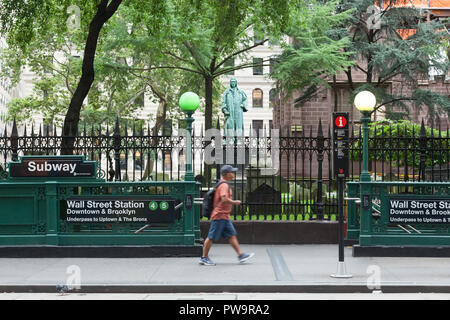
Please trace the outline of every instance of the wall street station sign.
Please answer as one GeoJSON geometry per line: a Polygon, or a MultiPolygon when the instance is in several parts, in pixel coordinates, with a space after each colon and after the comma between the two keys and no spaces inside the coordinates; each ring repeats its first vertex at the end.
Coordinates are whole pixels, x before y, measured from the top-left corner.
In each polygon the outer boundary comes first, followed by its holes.
{"type": "Polygon", "coordinates": [[[450,223],[450,199],[416,199],[394,198],[390,198],[388,201],[389,217],[389,222],[398,224],[403,223],[424,223],[429,224],[450,223]]]}
{"type": "Polygon", "coordinates": [[[175,200],[170,198],[141,197],[131,196],[110,196],[108,197],[74,197],[61,201],[61,211],[67,222],[72,223],[167,223],[172,223],[175,219],[175,200]]]}
{"type": "Polygon", "coordinates": [[[9,176],[13,178],[53,177],[63,177],[86,178],[94,178],[96,174],[96,163],[92,161],[85,161],[83,156],[25,156],[20,158],[20,162],[11,162],[9,165],[9,176]]]}

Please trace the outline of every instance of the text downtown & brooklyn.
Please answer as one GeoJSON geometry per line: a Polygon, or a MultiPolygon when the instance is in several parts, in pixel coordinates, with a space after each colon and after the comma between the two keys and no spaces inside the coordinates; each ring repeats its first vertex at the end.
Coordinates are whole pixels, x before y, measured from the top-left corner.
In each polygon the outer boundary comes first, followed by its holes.
{"type": "Polygon", "coordinates": [[[136,210],[130,209],[92,209],[94,210],[88,209],[67,209],[66,213],[69,215],[122,215],[136,215],[136,210]]]}
{"type": "Polygon", "coordinates": [[[450,215],[450,210],[443,210],[429,209],[425,210],[405,209],[390,209],[390,214],[393,215],[437,215],[441,216],[450,215]]]}

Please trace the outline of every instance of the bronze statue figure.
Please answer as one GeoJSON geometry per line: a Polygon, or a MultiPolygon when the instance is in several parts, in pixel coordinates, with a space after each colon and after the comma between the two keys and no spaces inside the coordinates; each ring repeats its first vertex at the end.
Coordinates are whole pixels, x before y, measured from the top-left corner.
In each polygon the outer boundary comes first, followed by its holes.
{"type": "Polygon", "coordinates": [[[231,136],[241,137],[244,133],[243,112],[248,112],[247,97],[245,92],[237,87],[237,81],[234,77],[230,81],[230,87],[226,89],[222,96],[222,111],[225,116],[225,136],[227,137],[231,132],[231,136]]]}

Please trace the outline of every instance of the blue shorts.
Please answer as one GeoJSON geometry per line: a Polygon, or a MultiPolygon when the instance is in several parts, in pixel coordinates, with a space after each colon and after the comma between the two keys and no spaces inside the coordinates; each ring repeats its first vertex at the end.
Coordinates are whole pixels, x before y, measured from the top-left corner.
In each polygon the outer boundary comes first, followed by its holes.
{"type": "Polygon", "coordinates": [[[220,240],[218,239],[220,238],[229,238],[233,236],[237,235],[237,233],[233,225],[230,220],[220,219],[218,220],[211,220],[210,227],[208,235],[208,238],[214,241],[220,240]]]}

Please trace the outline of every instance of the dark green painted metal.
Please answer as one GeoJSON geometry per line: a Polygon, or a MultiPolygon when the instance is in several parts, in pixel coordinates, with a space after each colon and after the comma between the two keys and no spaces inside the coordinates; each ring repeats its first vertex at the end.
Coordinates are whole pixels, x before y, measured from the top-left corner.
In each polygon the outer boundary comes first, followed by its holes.
{"type": "Polygon", "coordinates": [[[380,203],[381,215],[378,219],[374,218],[371,211],[367,214],[358,212],[358,206],[352,201],[348,201],[348,228],[347,239],[359,239],[360,246],[386,245],[393,246],[405,246],[412,245],[435,246],[450,245],[450,224],[437,224],[415,223],[412,230],[407,224],[402,225],[412,233],[408,233],[396,224],[389,222],[388,202],[391,197],[397,198],[402,197],[409,198],[414,197],[422,199],[450,198],[450,182],[406,182],[394,181],[388,182],[375,181],[371,182],[348,182],[348,196],[353,198],[363,194],[360,192],[361,186],[370,193],[371,200],[378,199],[380,203]]]}
{"type": "MultiPolygon", "coordinates": [[[[65,155],[64,158],[72,158],[77,159],[81,158],[83,163],[93,164],[94,166],[95,177],[74,178],[72,177],[52,177],[51,181],[104,181],[103,179],[105,175],[104,171],[99,169],[97,161],[87,161],[84,155],[65,155]]],[[[26,177],[28,178],[20,177],[11,177],[9,168],[13,164],[22,164],[24,159],[30,160],[35,159],[39,159],[48,158],[49,160],[57,158],[59,156],[50,156],[34,155],[32,156],[26,156],[20,157],[18,161],[12,161],[8,163],[8,170],[3,172],[3,178],[7,178],[7,180],[20,181],[37,181],[50,180],[48,177],[26,177]]]]}
{"type": "MultiPolygon", "coordinates": [[[[347,201],[347,229],[346,240],[359,240],[360,227],[359,216],[358,206],[355,201],[347,201]]],[[[355,198],[359,197],[359,183],[353,183],[349,182],[347,185],[347,193],[349,198],[355,198]]]]}
{"type": "Polygon", "coordinates": [[[146,196],[150,197],[165,195],[184,203],[186,194],[192,195],[192,199],[200,196],[200,184],[195,181],[166,181],[118,182],[108,182],[98,177],[101,173],[97,171],[97,177],[93,178],[32,178],[11,178],[4,171],[1,175],[0,186],[0,245],[58,245],[62,246],[79,245],[194,245],[196,241],[200,239],[200,214],[198,206],[193,204],[191,209],[181,208],[179,217],[174,223],[166,224],[154,224],[136,235],[135,231],[146,225],[142,223],[67,223],[60,209],[61,202],[68,198],[76,196],[102,197],[106,196],[146,196]]]}

